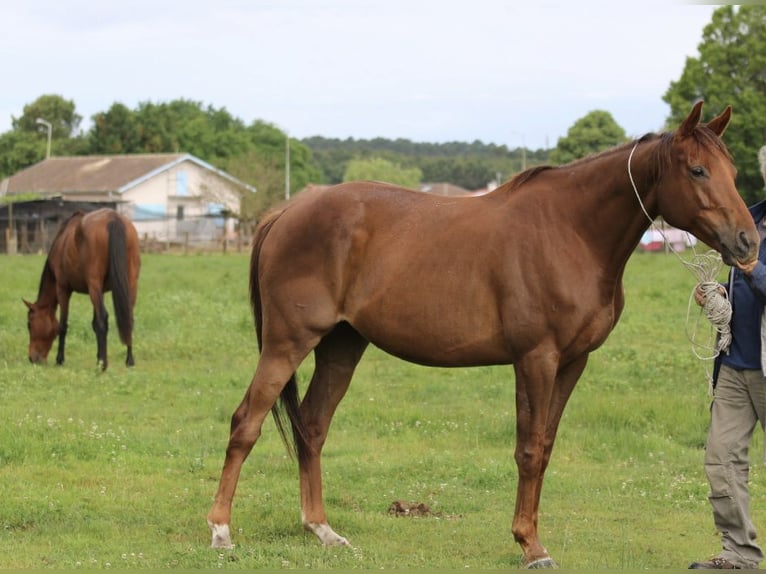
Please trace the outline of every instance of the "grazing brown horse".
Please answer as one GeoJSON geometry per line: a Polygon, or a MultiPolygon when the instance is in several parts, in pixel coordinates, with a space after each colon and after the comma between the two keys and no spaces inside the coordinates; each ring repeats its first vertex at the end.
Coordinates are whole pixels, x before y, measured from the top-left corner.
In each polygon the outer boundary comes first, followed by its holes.
{"type": "Polygon", "coordinates": [[[120,338],[127,347],[127,366],[135,365],[132,351],[133,311],[136,300],[140,265],[139,239],[134,227],[128,219],[111,209],[99,209],[88,213],[77,212],[62,224],[52,244],[42,272],[37,300],[33,303],[23,301],[28,308],[29,360],[35,364],[45,360],[57,335],[59,340],[56,362],[60,365],[64,363],[65,343],[68,325],[69,300],[72,292],[89,294],[94,310],[92,325],[97,337],[97,360],[103,371],[107,368],[107,343],[108,315],[104,302],[104,293],[111,290],[120,338]],[[60,305],[60,322],[56,318],[56,309],[60,305]]]}
{"type": "Polygon", "coordinates": [[[759,235],[734,183],[736,170],[720,137],[730,120],[730,107],[706,124],[701,122],[701,101],[675,131],[646,137],[564,166],[529,169],[485,196],[444,198],[373,182],[348,183],[323,191],[303,193],[258,224],[251,259],[251,297],[261,354],[251,385],[234,413],[219,488],[207,517],[214,547],[231,547],[230,527],[231,507],[241,467],[261,433],[262,423],[271,408],[278,416],[277,399],[288,415],[298,456],[303,526],[327,545],[349,544],[329,526],[323,503],[320,457],[334,412],[346,392],[356,366],[369,342],[402,359],[425,365],[452,367],[513,363],[515,372],[517,426],[515,455],[519,476],[512,531],[528,567],[556,566],[538,537],[538,509],[544,477],[563,410],[591,352],[605,341],[623,310],[622,280],[625,266],[651,219],[661,214],[670,224],[689,231],[720,252],[727,263],[741,266],[755,260],[759,235]],[[294,377],[300,363],[313,350],[316,369],[301,402],[294,377]]]}

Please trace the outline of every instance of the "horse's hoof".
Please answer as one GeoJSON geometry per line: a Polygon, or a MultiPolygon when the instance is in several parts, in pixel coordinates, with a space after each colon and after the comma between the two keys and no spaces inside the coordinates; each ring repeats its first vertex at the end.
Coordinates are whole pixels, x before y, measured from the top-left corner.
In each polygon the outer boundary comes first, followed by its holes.
{"type": "Polygon", "coordinates": [[[208,522],[208,524],[212,532],[212,537],[211,548],[220,549],[233,549],[234,547],[231,541],[229,526],[225,524],[221,525],[215,524],[208,522]]]}
{"type": "Polygon", "coordinates": [[[540,558],[527,563],[526,567],[527,569],[550,568],[558,568],[558,564],[550,557],[543,557],[545,558],[540,558]]]}
{"type": "Polygon", "coordinates": [[[313,532],[324,546],[350,546],[350,544],[346,538],[337,534],[327,523],[314,523],[304,522],[304,528],[309,531],[313,532]]]}

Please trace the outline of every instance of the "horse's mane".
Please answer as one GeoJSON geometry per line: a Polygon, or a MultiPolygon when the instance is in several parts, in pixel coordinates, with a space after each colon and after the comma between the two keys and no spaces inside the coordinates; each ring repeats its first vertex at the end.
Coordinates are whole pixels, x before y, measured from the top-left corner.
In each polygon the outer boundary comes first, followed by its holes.
{"type": "MultiPolygon", "coordinates": [[[[638,138],[597,153],[592,154],[587,156],[559,166],[545,165],[535,166],[519,173],[501,187],[509,191],[517,189],[543,172],[554,170],[577,168],[617,153],[621,153],[639,144],[656,141],[660,142],[655,149],[657,172],[653,175],[655,179],[659,178],[670,161],[670,149],[675,132],[665,132],[658,134],[650,132],[638,138]]],[[[731,161],[734,161],[728,149],[719,137],[705,125],[701,124],[694,129],[691,136],[697,144],[703,147],[720,151],[731,161]]]]}

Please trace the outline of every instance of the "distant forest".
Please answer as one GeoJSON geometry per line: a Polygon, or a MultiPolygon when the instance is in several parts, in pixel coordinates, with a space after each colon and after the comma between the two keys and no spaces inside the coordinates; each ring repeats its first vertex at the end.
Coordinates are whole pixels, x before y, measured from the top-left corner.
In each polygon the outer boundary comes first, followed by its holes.
{"type": "Polygon", "coordinates": [[[382,158],[404,169],[416,167],[422,171],[422,182],[448,182],[469,190],[485,188],[488,183],[505,181],[526,167],[548,163],[549,150],[532,150],[520,148],[509,150],[505,145],[487,144],[477,141],[472,142],[420,143],[405,139],[336,139],[317,136],[300,140],[312,151],[314,159],[322,173],[324,183],[333,184],[342,182],[349,161],[356,159],[382,158]]]}

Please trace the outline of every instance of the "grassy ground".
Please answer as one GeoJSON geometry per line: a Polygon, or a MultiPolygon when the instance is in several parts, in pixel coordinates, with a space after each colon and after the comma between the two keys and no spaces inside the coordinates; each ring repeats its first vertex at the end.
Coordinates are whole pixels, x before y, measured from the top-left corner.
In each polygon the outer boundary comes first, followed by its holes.
{"type": "MultiPolygon", "coordinates": [[[[513,380],[510,367],[444,370],[412,366],[371,348],[363,360],[348,394],[337,413],[324,456],[325,497],[331,524],[354,548],[323,548],[300,527],[296,464],[288,458],[270,419],[243,472],[233,509],[234,551],[210,550],[205,517],[215,491],[227,439],[230,414],[241,400],[258,358],[247,296],[247,254],[223,256],[144,255],[135,333],[136,368],[128,371],[114,325],[109,337],[110,367],[106,373],[97,372],[89,303],[83,295],[73,298],[66,365],[31,366],[26,359],[25,307],[19,298],[34,299],[44,258],[0,256],[0,551],[0,568],[117,568],[407,568],[505,568],[517,566],[520,554],[510,532],[515,493],[513,380]],[[386,511],[394,500],[428,503],[434,515],[422,518],[397,518],[386,511]]],[[[718,545],[708,507],[702,461],[708,403],[704,364],[693,357],[686,333],[687,302],[694,280],[672,256],[638,254],[632,258],[626,275],[627,310],[611,338],[593,357],[566,411],[543,492],[540,523],[542,539],[560,565],[570,568],[678,568],[716,552],[718,545]]],[[[757,525],[766,524],[763,466],[753,464],[752,504],[757,525]]],[[[753,455],[759,463],[762,440],[758,435],[753,455]]]]}

